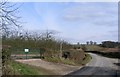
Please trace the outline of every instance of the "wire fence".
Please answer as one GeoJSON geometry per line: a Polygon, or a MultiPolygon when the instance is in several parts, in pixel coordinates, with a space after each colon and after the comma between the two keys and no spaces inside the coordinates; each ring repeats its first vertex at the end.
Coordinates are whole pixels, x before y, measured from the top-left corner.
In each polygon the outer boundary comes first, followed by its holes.
{"type": "Polygon", "coordinates": [[[42,58],[43,56],[43,54],[45,51],[38,49],[29,49],[29,52],[26,53],[24,50],[25,49],[12,49],[11,58],[14,59],[27,59],[38,58],[42,58]]]}

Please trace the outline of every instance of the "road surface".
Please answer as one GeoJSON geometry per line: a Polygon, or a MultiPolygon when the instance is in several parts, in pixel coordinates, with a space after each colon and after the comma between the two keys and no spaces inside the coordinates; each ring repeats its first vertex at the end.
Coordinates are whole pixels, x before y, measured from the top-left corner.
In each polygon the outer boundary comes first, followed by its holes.
{"type": "Polygon", "coordinates": [[[74,72],[67,74],[68,75],[89,75],[91,77],[92,76],[93,77],[97,75],[110,75],[109,77],[111,76],[112,77],[114,77],[118,74],[117,70],[119,70],[117,65],[116,64],[118,63],[118,59],[107,58],[102,56],[97,55],[92,53],[88,53],[91,55],[92,59],[86,66],[74,72]],[[113,76],[111,75],[114,75],[115,76],[113,76]]]}

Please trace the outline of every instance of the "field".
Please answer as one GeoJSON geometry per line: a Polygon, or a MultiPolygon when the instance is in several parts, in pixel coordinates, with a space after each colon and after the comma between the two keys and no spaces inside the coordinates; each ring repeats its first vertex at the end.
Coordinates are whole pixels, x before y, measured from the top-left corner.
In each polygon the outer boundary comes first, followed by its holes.
{"type": "Polygon", "coordinates": [[[87,51],[103,51],[104,49],[105,48],[95,45],[85,45],[87,51]]]}

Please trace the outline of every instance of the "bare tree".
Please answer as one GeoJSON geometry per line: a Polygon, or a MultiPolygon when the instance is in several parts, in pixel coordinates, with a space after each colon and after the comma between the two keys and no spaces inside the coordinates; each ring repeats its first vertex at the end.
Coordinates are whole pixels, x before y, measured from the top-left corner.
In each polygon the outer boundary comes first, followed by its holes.
{"type": "MultiPolygon", "coordinates": [[[[19,7],[16,7],[16,4],[10,3],[6,1],[0,1],[0,32],[2,35],[1,34],[0,38],[4,36],[5,37],[1,39],[4,40],[7,36],[7,39],[9,35],[10,35],[13,30],[17,30],[16,31],[19,29],[20,29],[21,25],[20,27],[20,22],[18,20],[21,18],[16,15],[18,11],[17,11],[19,7]]],[[[10,71],[8,67],[8,63],[9,65],[8,60],[9,58],[10,60],[10,53],[11,55],[10,50],[9,48],[2,48],[2,71],[3,75],[8,75],[10,71]]],[[[4,43],[5,42],[1,43],[4,44],[4,43]]]]}
{"type": "Polygon", "coordinates": [[[89,41],[87,41],[86,44],[89,45],[89,41]]]}
{"type": "Polygon", "coordinates": [[[20,28],[21,26],[20,27],[20,22],[18,20],[21,18],[19,17],[15,14],[19,14],[17,13],[18,11],[18,7],[19,9],[18,5],[16,8],[16,4],[8,3],[10,2],[2,1],[4,2],[0,2],[0,21],[1,25],[0,23],[0,29],[2,32],[2,34],[7,35],[11,30],[16,29],[16,30],[20,28]]]}
{"type": "Polygon", "coordinates": [[[93,45],[93,41],[90,41],[90,45],[93,45]]]}
{"type": "Polygon", "coordinates": [[[94,45],[97,45],[97,42],[94,42],[94,45]]]}

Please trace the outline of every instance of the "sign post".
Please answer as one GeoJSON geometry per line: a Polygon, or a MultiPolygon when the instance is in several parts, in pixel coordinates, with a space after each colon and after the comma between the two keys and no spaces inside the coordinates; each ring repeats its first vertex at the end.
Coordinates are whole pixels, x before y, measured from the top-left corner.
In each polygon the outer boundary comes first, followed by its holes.
{"type": "Polygon", "coordinates": [[[26,55],[26,59],[27,59],[27,55],[29,51],[29,49],[24,49],[26,55]]]}

